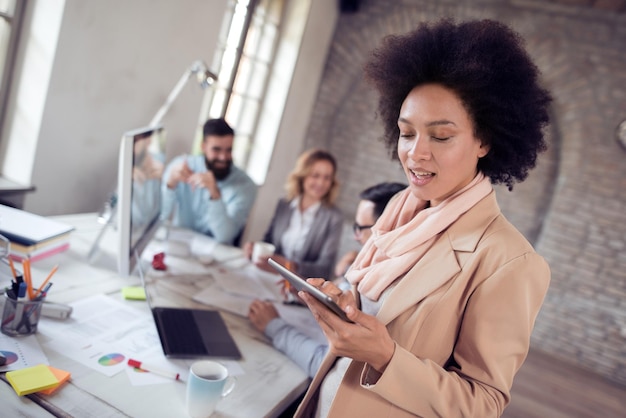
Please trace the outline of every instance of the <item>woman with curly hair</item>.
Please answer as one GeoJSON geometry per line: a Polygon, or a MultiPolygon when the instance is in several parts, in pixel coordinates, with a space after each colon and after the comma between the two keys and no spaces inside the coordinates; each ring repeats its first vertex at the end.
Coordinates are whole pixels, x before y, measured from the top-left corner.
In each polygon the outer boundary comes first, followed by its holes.
{"type": "Polygon", "coordinates": [[[461,22],[444,20],[431,24],[424,23],[408,34],[387,37],[365,66],[365,76],[380,93],[379,110],[385,129],[386,145],[397,154],[410,186],[391,201],[372,229],[373,237],[366,243],[346,276],[353,288],[345,292],[319,278],[308,280],[338,301],[352,322],[345,322],[305,292],[299,294],[313,312],[328,339],[329,349],[295,416],[368,417],[499,417],[508,403],[513,379],[528,353],[531,332],[550,281],[549,267],[522,235],[501,213],[491,184],[505,184],[511,189],[515,181],[523,181],[546,146],[542,132],[548,122],[549,93],[540,86],[538,69],[530,59],[519,36],[504,24],[489,20],[461,22]]]}
{"type": "MultiPolygon", "coordinates": [[[[310,149],[300,155],[293,170],[289,175],[286,184],[286,197],[279,200],[270,224],[262,241],[275,245],[276,251],[272,258],[284,265],[288,265],[301,276],[331,278],[341,238],[343,216],[340,210],[334,204],[339,191],[339,183],[336,177],[337,165],[333,155],[323,149],[310,149]]],[[[277,272],[267,263],[267,256],[254,262],[259,268],[273,273],[277,272]]],[[[246,243],[243,249],[249,259],[252,254],[252,243],[246,243]]]]}

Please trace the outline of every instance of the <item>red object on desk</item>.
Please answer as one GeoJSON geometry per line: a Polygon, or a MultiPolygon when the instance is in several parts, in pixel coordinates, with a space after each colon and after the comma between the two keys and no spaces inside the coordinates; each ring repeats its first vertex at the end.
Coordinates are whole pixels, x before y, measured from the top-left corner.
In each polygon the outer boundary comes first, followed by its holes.
{"type": "Polygon", "coordinates": [[[164,261],[165,255],[164,251],[159,253],[155,254],[152,261],[152,267],[156,270],[160,270],[164,271],[168,269],[164,261]]]}
{"type": "Polygon", "coordinates": [[[175,372],[160,369],[154,366],[148,365],[143,362],[136,360],[132,359],[128,359],[127,363],[129,366],[141,369],[145,371],[160,375],[161,376],[169,378],[176,380],[180,380],[180,374],[175,372]]]}

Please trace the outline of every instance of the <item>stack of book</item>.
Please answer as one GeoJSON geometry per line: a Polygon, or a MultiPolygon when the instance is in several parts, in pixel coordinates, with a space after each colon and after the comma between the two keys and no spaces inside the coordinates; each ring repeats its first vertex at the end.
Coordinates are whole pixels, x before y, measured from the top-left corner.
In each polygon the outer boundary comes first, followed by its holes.
{"type": "Polygon", "coordinates": [[[68,249],[70,244],[70,234],[74,227],[55,220],[0,204],[0,234],[6,237],[10,242],[9,258],[19,262],[28,259],[33,262],[68,249]]]}

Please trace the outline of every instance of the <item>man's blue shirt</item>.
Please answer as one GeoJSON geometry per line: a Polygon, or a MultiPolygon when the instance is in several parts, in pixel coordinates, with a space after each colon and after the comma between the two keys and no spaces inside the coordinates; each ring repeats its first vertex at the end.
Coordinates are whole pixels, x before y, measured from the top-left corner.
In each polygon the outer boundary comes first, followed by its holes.
{"type": "Polygon", "coordinates": [[[162,219],[168,219],[173,211],[172,224],[191,229],[213,237],[221,243],[232,244],[235,238],[244,228],[256,197],[258,187],[246,173],[233,165],[228,176],[222,180],[218,180],[217,184],[220,190],[221,198],[212,200],[209,191],[205,188],[194,188],[183,182],[179,182],[175,189],[169,189],[166,184],[173,167],[180,165],[185,158],[190,169],[195,173],[202,173],[207,172],[204,155],[195,155],[191,156],[180,156],[172,160],[166,169],[163,176],[162,219]]]}

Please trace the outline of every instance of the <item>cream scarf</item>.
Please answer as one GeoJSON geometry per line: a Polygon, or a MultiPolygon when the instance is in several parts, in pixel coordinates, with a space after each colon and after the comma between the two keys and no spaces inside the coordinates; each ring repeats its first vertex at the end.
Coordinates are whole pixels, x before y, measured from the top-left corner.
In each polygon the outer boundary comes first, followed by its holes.
{"type": "MultiPolygon", "coordinates": [[[[436,206],[426,208],[427,202],[416,198],[408,187],[392,200],[372,229],[372,236],[363,247],[346,275],[347,281],[356,286],[359,292],[372,300],[377,301],[383,291],[394,281],[403,275],[418,262],[434,242],[437,236],[493,190],[489,179],[480,173],[466,186],[436,206]]],[[[438,284],[430,282],[428,287],[435,289],[438,284]]]]}

